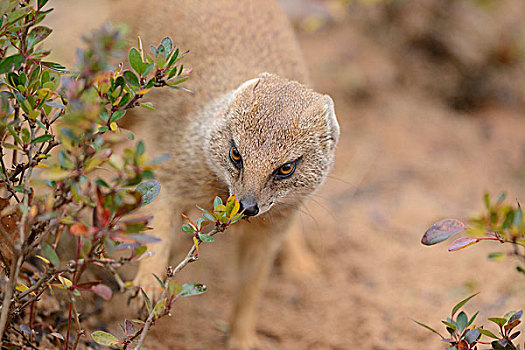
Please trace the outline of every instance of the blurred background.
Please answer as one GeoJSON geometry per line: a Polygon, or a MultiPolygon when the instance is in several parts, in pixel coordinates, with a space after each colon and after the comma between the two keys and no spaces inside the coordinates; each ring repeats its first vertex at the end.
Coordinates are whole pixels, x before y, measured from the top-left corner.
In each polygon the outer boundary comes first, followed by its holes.
{"type": "MultiPolygon", "coordinates": [[[[440,321],[448,316],[453,305],[470,294],[482,292],[465,307],[470,316],[479,309],[479,321],[525,307],[524,280],[515,270],[516,263],[510,259],[500,263],[490,262],[486,257],[488,253],[506,249],[494,243],[480,244],[455,253],[447,253],[447,245],[427,247],[420,244],[421,235],[435,222],[446,217],[464,219],[483,209],[483,193],[487,191],[494,196],[505,190],[510,201],[525,199],[525,2],[521,0],[279,0],[292,20],[309,66],[314,88],[333,97],[342,132],[335,168],[327,184],[309,199],[303,212],[304,233],[318,260],[319,274],[308,279],[292,280],[281,274],[277,263],[264,293],[257,331],[266,349],[445,349],[439,337],[416,325],[413,318],[445,332],[440,321]]],[[[185,282],[198,281],[208,285],[208,294],[182,300],[176,306],[185,318],[165,318],[152,329],[148,349],[216,349],[224,346],[234,281],[229,256],[233,255],[232,239],[227,234],[203,252],[201,261],[187,268],[180,278],[185,282]]],[[[58,61],[71,63],[83,31],[100,26],[107,18],[107,3],[99,0],[81,1],[55,0],[49,25],[53,28],[52,40],[58,61]]],[[[114,327],[125,315],[124,300],[116,299],[115,308],[105,310],[107,327],[114,327]]]]}

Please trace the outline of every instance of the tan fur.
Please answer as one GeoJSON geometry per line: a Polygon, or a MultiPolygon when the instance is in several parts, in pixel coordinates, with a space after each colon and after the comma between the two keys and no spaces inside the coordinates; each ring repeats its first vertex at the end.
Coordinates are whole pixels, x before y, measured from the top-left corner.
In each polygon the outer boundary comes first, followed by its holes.
{"type": "MultiPolygon", "coordinates": [[[[117,2],[113,11],[114,18],[131,24],[131,33],[140,35],[145,43],[158,43],[163,36],[171,36],[179,48],[192,50],[186,61],[192,65],[193,71],[186,87],[194,91],[192,95],[165,90],[153,93],[152,99],[158,111],[144,116],[139,128],[147,141],[150,152],[160,153],[169,152],[173,156],[157,173],[163,187],[159,198],[153,204],[155,234],[162,238],[164,242],[151,246],[156,254],[141,265],[134,282],[152,291],[156,284],[151,273],[161,275],[168,264],[170,245],[175,231],[179,233],[177,215],[195,204],[206,206],[214,196],[224,191],[236,194],[241,201],[249,197],[258,204],[260,214],[233,227],[232,233],[238,237],[238,268],[239,284],[231,324],[230,348],[249,349],[256,347],[255,324],[256,303],[275,256],[293,219],[295,207],[324,181],[333,164],[339,129],[330,97],[316,93],[304,85],[309,81],[303,58],[288,22],[277,4],[271,1],[184,0],[143,2],[126,0],[117,2]],[[284,164],[299,159],[295,173],[287,179],[274,179],[274,171],[284,164]],[[239,171],[232,163],[228,154],[233,141],[242,156],[243,168],[239,171]],[[271,221],[267,213],[271,209],[271,221]]],[[[303,252],[301,243],[287,243],[290,255],[283,260],[290,271],[294,260],[300,268],[313,268],[309,255],[303,252]]]]}

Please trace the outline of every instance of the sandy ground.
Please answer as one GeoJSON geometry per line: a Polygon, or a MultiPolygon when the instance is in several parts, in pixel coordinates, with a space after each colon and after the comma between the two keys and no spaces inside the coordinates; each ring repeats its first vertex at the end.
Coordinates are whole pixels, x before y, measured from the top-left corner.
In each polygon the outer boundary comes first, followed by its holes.
{"type": "MultiPolygon", "coordinates": [[[[465,307],[470,315],[480,309],[479,320],[502,315],[508,310],[524,309],[523,278],[514,272],[514,262],[494,263],[486,259],[487,253],[505,248],[495,244],[481,244],[456,253],[448,253],[445,245],[430,248],[420,245],[421,236],[433,222],[446,217],[467,218],[470,213],[482,209],[482,195],[486,190],[495,195],[507,190],[510,199],[524,199],[525,124],[522,110],[493,106],[468,114],[453,111],[437,97],[405,81],[398,82],[400,63],[380,44],[360,35],[348,19],[313,33],[299,32],[299,39],[307,58],[317,89],[333,96],[342,132],[334,171],[325,186],[309,199],[303,212],[304,233],[317,258],[320,272],[308,279],[292,280],[281,274],[277,264],[265,289],[261,304],[257,331],[266,349],[389,349],[444,349],[439,337],[417,326],[411,319],[416,319],[442,330],[440,320],[446,317],[455,303],[474,292],[482,292],[465,307]],[[373,87],[360,94],[360,83],[373,87]]],[[[232,239],[227,233],[212,245],[203,246],[200,262],[189,265],[179,278],[181,282],[202,282],[208,286],[208,292],[202,296],[182,299],[176,305],[171,318],[166,318],[153,327],[146,343],[148,349],[220,349],[224,347],[234,281],[230,258],[233,254],[232,239]]],[[[106,306],[106,314],[113,315],[112,322],[122,321],[122,300],[116,299],[116,307],[106,306]]]]}

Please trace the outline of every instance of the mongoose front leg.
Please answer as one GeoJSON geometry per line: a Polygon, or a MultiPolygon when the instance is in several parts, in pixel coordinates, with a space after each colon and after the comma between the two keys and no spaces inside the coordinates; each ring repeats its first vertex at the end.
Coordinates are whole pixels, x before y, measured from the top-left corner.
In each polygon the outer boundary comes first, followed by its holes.
{"type": "MultiPolygon", "coordinates": [[[[149,212],[154,214],[152,225],[154,229],[151,234],[161,239],[161,241],[157,243],[148,244],[148,251],[154,252],[154,255],[141,261],[137,274],[132,284],[141,287],[152,300],[158,298],[162,291],[159,284],[154,277],[153,274],[157,275],[160,279],[164,278],[169,259],[174,232],[174,214],[176,210],[173,204],[174,202],[167,199],[167,194],[162,191],[157,199],[147,207],[149,212]]],[[[135,299],[138,308],[142,306],[142,298],[140,297],[135,299]]]]}
{"type": "Polygon", "coordinates": [[[302,279],[314,276],[319,273],[319,268],[316,262],[316,258],[307,245],[303,233],[303,228],[300,216],[296,215],[284,239],[279,258],[282,271],[285,275],[298,279],[302,279]]]}
{"type": "Polygon", "coordinates": [[[238,277],[236,295],[231,323],[231,332],[228,344],[229,349],[242,350],[257,349],[258,345],[258,340],[256,334],[256,306],[264,284],[267,279],[277,252],[282,240],[283,233],[277,232],[271,232],[270,228],[267,224],[266,227],[260,227],[256,224],[245,224],[242,231],[237,234],[237,263],[238,277]]]}

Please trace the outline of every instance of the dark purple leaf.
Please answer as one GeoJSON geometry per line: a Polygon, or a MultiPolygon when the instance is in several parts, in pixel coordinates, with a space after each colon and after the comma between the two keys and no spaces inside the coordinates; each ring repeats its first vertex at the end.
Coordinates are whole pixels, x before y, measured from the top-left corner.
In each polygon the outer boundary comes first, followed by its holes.
{"type": "Polygon", "coordinates": [[[425,245],[433,245],[443,241],[447,239],[452,235],[459,232],[465,230],[465,225],[461,221],[454,219],[445,219],[438,222],[433,225],[427,230],[422,238],[421,242],[425,245]]]}
{"type": "Polygon", "coordinates": [[[26,324],[21,324],[19,327],[21,331],[27,334],[31,335],[32,333],[31,328],[26,324]]]}
{"type": "Polygon", "coordinates": [[[148,235],[140,234],[133,234],[129,235],[126,235],[126,238],[133,239],[139,242],[144,243],[156,243],[161,241],[161,239],[157,237],[148,235]]]}
{"type": "Polygon", "coordinates": [[[128,320],[125,320],[125,332],[127,336],[132,335],[134,335],[136,331],[134,326],[132,322],[128,320]]]}

